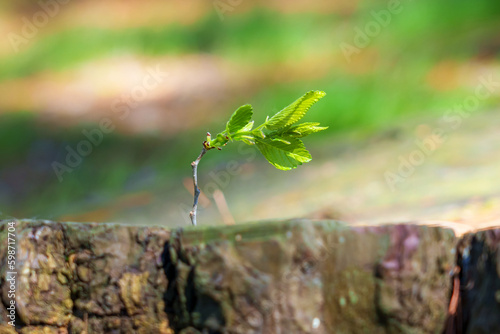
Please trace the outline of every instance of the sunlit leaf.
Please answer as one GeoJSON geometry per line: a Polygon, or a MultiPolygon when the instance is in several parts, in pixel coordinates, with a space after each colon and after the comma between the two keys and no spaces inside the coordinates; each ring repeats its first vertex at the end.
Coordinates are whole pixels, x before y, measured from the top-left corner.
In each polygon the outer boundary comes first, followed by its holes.
{"type": "Polygon", "coordinates": [[[271,140],[275,141],[279,141],[288,145],[292,144],[291,143],[290,141],[280,137],[274,137],[276,138],[271,138],[271,140]]]}
{"type": "Polygon", "coordinates": [[[238,131],[248,132],[246,131],[251,131],[253,127],[254,121],[249,122],[246,126],[245,126],[238,131]]]}
{"type": "Polygon", "coordinates": [[[257,130],[253,130],[252,133],[255,137],[264,138],[265,138],[265,136],[262,130],[260,129],[255,129],[257,130]]]}
{"type": "Polygon", "coordinates": [[[238,140],[240,140],[249,145],[255,145],[255,142],[253,140],[246,138],[241,138],[238,140]]]}
{"type": "Polygon", "coordinates": [[[300,139],[290,138],[289,144],[286,143],[280,140],[274,140],[267,137],[265,138],[260,138],[256,137],[255,139],[257,147],[267,160],[275,167],[282,170],[290,170],[304,163],[311,161],[311,156],[300,139]]]}
{"type": "Polygon", "coordinates": [[[312,122],[308,122],[297,125],[291,126],[281,133],[281,135],[285,137],[289,136],[297,138],[301,138],[313,133],[315,133],[326,129],[329,127],[323,127],[317,126],[321,124],[320,123],[312,122]]]}
{"type": "Polygon", "coordinates": [[[253,113],[252,106],[250,105],[243,105],[236,110],[231,117],[226,126],[226,130],[227,134],[233,134],[239,131],[248,126],[252,117],[253,113]]]}
{"type": "Polygon", "coordinates": [[[315,103],[324,96],[327,95],[321,91],[310,91],[294,102],[267,120],[265,127],[270,130],[276,130],[293,124],[300,120],[315,103]]]}

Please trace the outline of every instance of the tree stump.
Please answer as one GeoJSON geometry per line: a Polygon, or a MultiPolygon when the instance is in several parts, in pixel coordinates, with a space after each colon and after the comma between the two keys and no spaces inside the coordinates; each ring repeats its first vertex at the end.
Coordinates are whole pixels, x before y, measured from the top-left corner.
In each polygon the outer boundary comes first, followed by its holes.
{"type": "Polygon", "coordinates": [[[46,221],[20,220],[0,222],[0,281],[2,304],[0,308],[0,333],[165,333],[484,333],[500,332],[500,283],[498,263],[500,232],[494,229],[457,237],[451,228],[411,224],[372,226],[354,226],[332,221],[290,220],[239,225],[177,229],[109,224],[62,223],[46,221]],[[16,253],[14,271],[8,268],[8,222],[15,226],[16,253]],[[9,272],[15,272],[15,319],[9,318],[11,282],[9,272]]]}

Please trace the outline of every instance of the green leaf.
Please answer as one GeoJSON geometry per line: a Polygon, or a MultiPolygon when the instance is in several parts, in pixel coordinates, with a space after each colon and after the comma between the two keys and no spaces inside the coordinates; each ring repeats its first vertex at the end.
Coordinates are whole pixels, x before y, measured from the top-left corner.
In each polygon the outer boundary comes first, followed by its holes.
{"type": "Polygon", "coordinates": [[[264,138],[266,137],[262,130],[260,129],[256,129],[252,131],[252,133],[255,137],[264,138]]]}
{"type": "MultiPolygon", "coordinates": [[[[243,105],[236,110],[231,117],[226,126],[226,130],[227,134],[233,134],[239,131],[248,126],[252,117],[253,113],[252,106],[250,105],[243,105]]],[[[253,127],[253,122],[252,125],[253,127]]]]}
{"type": "Polygon", "coordinates": [[[254,121],[252,121],[250,122],[238,131],[246,132],[251,131],[253,127],[254,121]]]}
{"type": "Polygon", "coordinates": [[[262,138],[255,137],[255,141],[258,149],[271,164],[277,168],[283,170],[290,170],[304,163],[311,161],[312,157],[305,147],[301,140],[294,138],[290,138],[289,144],[280,140],[274,140],[268,137],[262,138]]]}
{"type": "Polygon", "coordinates": [[[238,140],[240,140],[249,145],[255,145],[255,143],[253,139],[245,138],[241,138],[238,140]]]}
{"type": "Polygon", "coordinates": [[[290,141],[283,139],[285,138],[278,137],[274,137],[276,138],[271,138],[271,140],[275,141],[279,141],[288,145],[292,144],[291,143],[290,141]]]}
{"type": "Polygon", "coordinates": [[[293,124],[300,120],[307,112],[311,107],[314,104],[327,94],[321,91],[310,91],[294,102],[279,112],[269,119],[267,121],[265,127],[270,130],[276,130],[293,124]]]}
{"type": "Polygon", "coordinates": [[[320,123],[312,122],[306,122],[301,124],[292,126],[288,128],[280,134],[283,136],[290,136],[296,138],[301,138],[313,133],[315,133],[326,129],[329,127],[323,127],[317,126],[321,124],[320,123]]]}

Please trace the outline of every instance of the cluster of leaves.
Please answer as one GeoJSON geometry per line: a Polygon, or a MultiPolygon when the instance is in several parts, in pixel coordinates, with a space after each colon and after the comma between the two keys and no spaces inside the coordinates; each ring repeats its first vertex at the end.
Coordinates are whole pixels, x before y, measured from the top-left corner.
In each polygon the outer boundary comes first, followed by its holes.
{"type": "Polygon", "coordinates": [[[302,142],[301,138],[313,133],[324,130],[328,127],[320,127],[319,123],[309,122],[295,125],[307,112],[311,107],[314,104],[326,94],[321,91],[310,91],[294,102],[280,111],[270,118],[268,117],[263,124],[253,129],[254,121],[251,120],[253,114],[253,110],[251,105],[244,105],[238,108],[233,114],[227,124],[225,130],[212,139],[209,134],[204,145],[207,150],[215,148],[220,148],[232,140],[239,140],[251,145],[255,145],[268,161],[277,168],[283,170],[290,170],[304,163],[311,161],[312,157],[302,142]]]}

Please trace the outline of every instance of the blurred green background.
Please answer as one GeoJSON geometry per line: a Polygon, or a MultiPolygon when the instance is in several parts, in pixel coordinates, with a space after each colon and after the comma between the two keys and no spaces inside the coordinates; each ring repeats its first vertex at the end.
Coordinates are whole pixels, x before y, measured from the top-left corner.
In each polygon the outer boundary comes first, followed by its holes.
{"type": "Polygon", "coordinates": [[[191,162],[198,156],[206,131],[219,132],[234,109],[247,102],[253,105],[257,124],[311,89],[324,90],[328,95],[312,108],[305,121],[319,121],[330,129],[305,139],[314,161],[291,172],[275,171],[256,150],[233,144],[220,152],[209,152],[200,165],[200,184],[203,191],[199,221],[202,225],[293,217],[331,218],[352,221],[439,219],[459,221],[491,221],[498,218],[500,166],[498,136],[500,87],[484,100],[450,133],[447,140],[393,190],[387,183],[386,173],[400,168],[399,156],[407,156],[416,149],[415,140],[423,140],[443,122],[443,115],[476,91],[482,77],[500,81],[500,1],[407,0],[398,2],[373,0],[303,1],[104,1],[17,0],[0,3],[0,28],[3,38],[0,45],[0,210],[3,217],[28,217],[80,221],[114,221],[175,226],[189,224],[187,213],[192,203],[191,162]],[[71,167],[66,160],[69,152],[88,139],[82,131],[94,132],[105,119],[114,129],[99,136],[91,152],[71,167]],[[55,162],[69,166],[57,175],[55,162]],[[346,45],[357,48],[355,53],[345,53],[346,45]]]}

